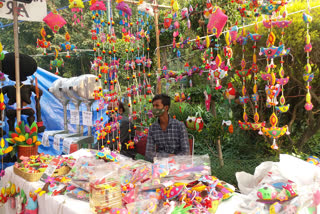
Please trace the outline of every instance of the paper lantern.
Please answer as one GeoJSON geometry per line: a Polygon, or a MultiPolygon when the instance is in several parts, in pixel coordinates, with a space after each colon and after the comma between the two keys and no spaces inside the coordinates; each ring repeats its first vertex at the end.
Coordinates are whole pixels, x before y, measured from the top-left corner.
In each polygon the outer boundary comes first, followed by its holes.
{"type": "Polygon", "coordinates": [[[220,35],[222,31],[222,30],[226,23],[228,18],[228,16],[223,13],[219,7],[215,7],[213,10],[212,14],[210,16],[209,21],[207,26],[207,30],[208,34],[213,34],[218,38],[220,35]]]}
{"type": "Polygon", "coordinates": [[[63,27],[66,23],[65,19],[56,12],[58,11],[54,11],[54,12],[49,13],[43,20],[52,30],[54,33],[57,33],[61,27],[63,27]]]}

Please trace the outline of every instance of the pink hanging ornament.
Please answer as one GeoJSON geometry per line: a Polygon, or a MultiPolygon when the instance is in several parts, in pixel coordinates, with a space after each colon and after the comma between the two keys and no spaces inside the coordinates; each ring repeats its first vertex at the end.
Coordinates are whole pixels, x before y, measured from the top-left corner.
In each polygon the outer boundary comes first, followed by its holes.
{"type": "Polygon", "coordinates": [[[213,34],[218,38],[220,35],[227,21],[228,17],[229,16],[225,15],[219,7],[214,7],[211,15],[210,16],[209,21],[207,26],[207,30],[208,34],[213,34]]]}
{"type": "Polygon", "coordinates": [[[43,20],[52,30],[55,33],[57,33],[61,27],[62,27],[66,24],[67,24],[64,18],[60,15],[59,15],[57,11],[53,11],[55,12],[50,12],[43,20]]]}

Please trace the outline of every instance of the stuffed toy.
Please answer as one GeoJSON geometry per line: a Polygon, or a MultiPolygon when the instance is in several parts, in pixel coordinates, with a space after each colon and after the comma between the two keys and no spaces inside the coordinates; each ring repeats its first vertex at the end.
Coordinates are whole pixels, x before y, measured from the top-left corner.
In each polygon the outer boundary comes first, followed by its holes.
{"type": "Polygon", "coordinates": [[[190,117],[190,115],[187,119],[186,124],[187,128],[198,131],[199,132],[201,132],[203,128],[204,124],[204,123],[201,117],[190,117]]]}
{"type": "MultiPolygon", "coordinates": [[[[36,72],[37,68],[37,64],[35,60],[31,57],[27,55],[20,54],[20,75],[21,109],[21,115],[28,115],[27,120],[30,126],[35,120],[35,112],[32,108],[24,106],[31,104],[31,98],[32,92],[36,95],[35,97],[36,105],[35,103],[37,122],[38,128],[38,132],[42,132],[45,130],[45,126],[43,126],[43,122],[41,117],[41,113],[40,98],[42,95],[42,91],[37,86],[37,80],[36,82],[36,86],[32,85],[26,85],[21,82],[28,80],[27,77],[32,75],[36,72]]],[[[9,107],[16,103],[16,86],[14,85],[3,86],[2,91],[4,95],[6,94],[9,100],[7,104],[6,112],[7,120],[9,127],[9,131],[15,132],[15,127],[16,109],[13,107],[9,107]]],[[[7,53],[2,63],[1,68],[3,73],[8,75],[8,78],[13,81],[15,81],[15,53],[7,53]]]]}

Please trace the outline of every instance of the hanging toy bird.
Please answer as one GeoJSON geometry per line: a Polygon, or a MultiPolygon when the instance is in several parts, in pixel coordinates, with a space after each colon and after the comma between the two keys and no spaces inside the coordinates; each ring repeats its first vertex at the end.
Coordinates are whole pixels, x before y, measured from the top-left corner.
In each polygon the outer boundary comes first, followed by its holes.
{"type": "Polygon", "coordinates": [[[40,31],[41,37],[42,37],[41,41],[40,39],[37,39],[37,47],[39,47],[43,48],[43,54],[46,55],[47,55],[46,49],[50,47],[51,44],[48,40],[47,42],[45,38],[46,36],[46,32],[44,28],[43,27],[40,31]]]}

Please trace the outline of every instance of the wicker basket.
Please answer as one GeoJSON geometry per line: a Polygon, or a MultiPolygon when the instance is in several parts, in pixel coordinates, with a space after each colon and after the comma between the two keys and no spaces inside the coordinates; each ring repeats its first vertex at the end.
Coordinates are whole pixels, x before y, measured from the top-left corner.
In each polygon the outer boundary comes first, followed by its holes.
{"type": "Polygon", "coordinates": [[[35,145],[33,146],[19,145],[18,148],[18,158],[20,158],[22,156],[29,157],[35,155],[39,154],[38,153],[38,146],[35,145]]]}
{"type": "Polygon", "coordinates": [[[34,182],[39,181],[44,172],[36,173],[29,173],[25,172],[18,168],[14,166],[14,173],[19,176],[30,182],[34,182]]]}
{"type": "Polygon", "coordinates": [[[69,166],[63,166],[60,168],[55,170],[55,172],[53,174],[54,177],[58,176],[62,176],[68,174],[71,169],[69,166]]]}

